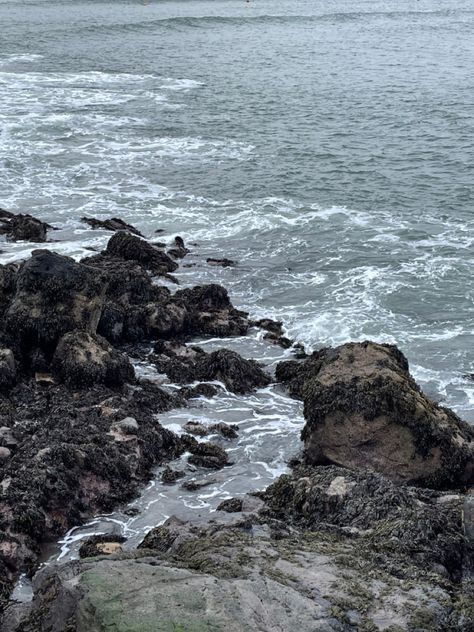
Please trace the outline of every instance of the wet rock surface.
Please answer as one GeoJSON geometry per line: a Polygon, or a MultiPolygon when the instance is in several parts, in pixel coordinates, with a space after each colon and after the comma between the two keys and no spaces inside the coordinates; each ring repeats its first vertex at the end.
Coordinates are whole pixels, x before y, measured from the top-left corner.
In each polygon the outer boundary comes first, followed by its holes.
{"type": "Polygon", "coordinates": [[[6,235],[7,239],[11,241],[27,241],[41,243],[47,241],[47,232],[53,229],[52,226],[28,214],[14,214],[4,210],[0,209],[0,235],[6,235]]]}
{"type": "Polygon", "coordinates": [[[440,632],[467,632],[472,629],[473,581],[449,570],[462,567],[472,543],[462,538],[462,496],[397,485],[380,475],[362,476],[340,467],[320,467],[301,468],[281,478],[258,498],[230,499],[213,517],[185,522],[174,517],[149,532],[137,550],[71,563],[42,571],[35,580],[35,600],[22,624],[25,631],[57,629],[68,624],[71,630],[124,630],[162,631],[174,629],[214,631],[228,629],[240,632],[255,630],[288,630],[354,632],[373,630],[440,632]],[[429,530],[435,513],[440,514],[437,524],[446,523],[445,536],[429,530]]]}
{"type": "Polygon", "coordinates": [[[305,445],[305,461],[309,464],[333,463],[357,470],[375,470],[397,481],[435,488],[450,488],[470,485],[474,480],[474,430],[451,411],[435,403],[424,395],[409,373],[407,360],[396,347],[366,342],[346,344],[340,347],[314,352],[302,365],[295,361],[281,363],[277,368],[277,378],[288,385],[291,394],[303,399],[306,424],[301,435],[305,445]]]}
{"type": "Polygon", "coordinates": [[[125,222],[119,218],[112,218],[105,220],[101,220],[94,218],[82,217],[81,221],[89,226],[94,229],[102,229],[109,230],[115,232],[120,230],[127,231],[140,237],[143,237],[142,233],[137,229],[131,225],[125,222]]]}

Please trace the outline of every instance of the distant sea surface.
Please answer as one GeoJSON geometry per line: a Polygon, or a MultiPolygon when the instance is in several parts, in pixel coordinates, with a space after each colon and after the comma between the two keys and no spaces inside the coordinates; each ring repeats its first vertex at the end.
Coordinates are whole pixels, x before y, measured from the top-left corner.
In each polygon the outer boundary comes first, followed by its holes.
{"type": "MultiPolygon", "coordinates": [[[[102,246],[109,235],[80,224],[80,216],[120,216],[151,236],[161,227],[167,239],[179,234],[193,244],[192,266],[179,274],[183,284],[216,281],[228,287],[234,303],[255,316],[269,315],[284,321],[289,335],[314,348],[367,338],[397,344],[408,357],[413,374],[429,394],[474,422],[474,384],[463,376],[474,371],[474,0],[327,1],[313,0],[214,0],[150,1],[0,0],[0,207],[30,212],[60,227],[50,248],[78,257],[102,246]],[[236,268],[211,268],[204,262],[207,256],[226,257],[239,261],[236,268]]],[[[272,433],[278,436],[278,419],[285,419],[296,448],[300,421],[287,399],[274,397],[267,412],[274,421],[272,433]]],[[[270,442],[260,460],[273,476],[288,455],[270,442]]],[[[0,243],[1,263],[22,257],[36,245],[0,243]]],[[[238,402],[214,411],[216,418],[233,419],[238,402]]],[[[258,438],[250,428],[245,454],[250,454],[258,438]]],[[[248,413],[255,420],[255,406],[249,403],[248,413]]]]}

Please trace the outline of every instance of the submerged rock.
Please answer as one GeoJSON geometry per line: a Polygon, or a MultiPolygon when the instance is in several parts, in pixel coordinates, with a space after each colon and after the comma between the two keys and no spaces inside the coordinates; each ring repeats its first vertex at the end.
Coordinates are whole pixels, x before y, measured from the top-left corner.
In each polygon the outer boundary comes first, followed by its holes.
{"type": "Polygon", "coordinates": [[[54,354],[52,364],[53,374],[59,382],[63,382],[70,386],[83,388],[97,384],[104,384],[108,386],[122,386],[127,382],[133,382],[135,378],[135,372],[127,356],[114,349],[104,338],[81,331],[75,331],[67,334],[60,339],[54,354]]]}
{"type": "Polygon", "coordinates": [[[206,261],[209,265],[213,266],[228,267],[232,267],[236,265],[236,262],[227,258],[217,259],[219,258],[207,258],[206,261]]]}
{"type": "Polygon", "coordinates": [[[301,435],[305,444],[304,461],[309,464],[335,463],[358,471],[368,469],[380,472],[396,481],[436,488],[445,488],[469,485],[474,481],[474,430],[451,411],[433,402],[423,394],[409,373],[407,360],[399,350],[392,346],[366,342],[345,344],[337,348],[316,352],[301,364],[295,361],[281,363],[277,368],[277,378],[287,383],[292,394],[303,399],[306,424],[301,435]]]}
{"type": "Polygon", "coordinates": [[[119,218],[112,218],[105,220],[101,220],[94,218],[90,218],[84,217],[80,219],[84,223],[88,224],[91,228],[96,229],[103,229],[113,231],[127,231],[140,237],[143,237],[142,233],[136,229],[136,228],[119,218]]]}
{"type": "Polygon", "coordinates": [[[190,251],[185,245],[184,240],[180,236],[176,236],[173,244],[171,248],[169,249],[167,254],[176,259],[184,258],[190,251]]]}
{"type": "Polygon", "coordinates": [[[189,435],[183,435],[181,439],[186,448],[192,454],[188,458],[188,462],[193,465],[209,469],[220,469],[227,465],[231,464],[229,461],[228,456],[224,449],[214,443],[206,442],[199,442],[189,435]]]}

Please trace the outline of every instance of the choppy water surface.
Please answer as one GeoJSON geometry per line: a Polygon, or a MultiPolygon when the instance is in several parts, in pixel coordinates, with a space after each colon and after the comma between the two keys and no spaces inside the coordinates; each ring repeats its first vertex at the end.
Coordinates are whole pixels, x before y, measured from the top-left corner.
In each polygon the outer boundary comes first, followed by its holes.
{"type": "MultiPolygon", "coordinates": [[[[158,227],[198,244],[194,249],[196,266],[180,272],[182,282],[218,281],[228,286],[235,304],[256,316],[269,315],[285,320],[289,334],[314,347],[368,338],[397,343],[409,358],[412,370],[426,391],[474,422],[474,385],[462,376],[473,370],[474,320],[472,307],[474,110],[474,0],[381,2],[297,0],[228,0],[146,1],[0,1],[1,42],[0,65],[0,205],[11,210],[27,210],[61,227],[51,248],[77,257],[105,244],[107,233],[91,231],[77,220],[83,215],[123,217],[151,236],[158,227]],[[208,268],[204,258],[215,255],[239,260],[239,267],[225,270],[208,268]]],[[[186,505],[211,508],[222,498],[263,486],[284,468],[285,459],[297,449],[302,410],[273,387],[244,399],[223,395],[212,402],[200,401],[193,409],[169,414],[162,421],[175,426],[195,417],[238,422],[243,430],[235,446],[236,466],[214,476],[218,481],[191,498],[153,482],[141,501],[145,513],[126,522],[131,536],[186,505]]],[[[23,257],[32,245],[1,243],[1,262],[23,257]]],[[[248,351],[272,364],[280,353],[255,340],[248,351]]]]}

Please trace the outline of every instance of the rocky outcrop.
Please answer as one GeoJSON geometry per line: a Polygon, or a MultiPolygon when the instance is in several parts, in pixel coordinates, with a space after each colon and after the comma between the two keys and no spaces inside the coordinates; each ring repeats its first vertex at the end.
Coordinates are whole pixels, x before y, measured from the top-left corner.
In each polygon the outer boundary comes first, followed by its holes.
{"type": "Polygon", "coordinates": [[[116,386],[120,387],[135,380],[135,372],[127,356],[114,349],[104,338],[81,331],[75,331],[67,334],[61,338],[56,348],[52,362],[53,375],[61,382],[73,387],[89,387],[95,384],[104,384],[112,387],[116,386]]]}
{"type": "Polygon", "coordinates": [[[297,361],[281,363],[277,369],[277,379],[287,383],[292,394],[303,399],[306,422],[303,432],[305,462],[312,465],[332,463],[356,470],[371,470],[379,472],[396,481],[436,488],[449,488],[468,485],[474,483],[474,430],[451,411],[433,402],[423,394],[409,373],[407,361],[401,352],[393,346],[367,342],[347,344],[337,348],[316,352],[300,365],[297,361]]]}
{"type": "Polygon", "coordinates": [[[163,251],[144,240],[127,232],[121,231],[116,233],[108,242],[105,252],[107,256],[125,260],[138,262],[144,268],[157,275],[165,275],[170,272],[174,271],[178,268],[178,264],[163,251]]]}
{"type": "Polygon", "coordinates": [[[13,241],[27,241],[39,243],[47,241],[47,231],[54,228],[46,223],[28,214],[14,214],[0,209],[0,235],[6,235],[7,239],[13,241]]]}

